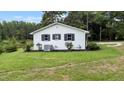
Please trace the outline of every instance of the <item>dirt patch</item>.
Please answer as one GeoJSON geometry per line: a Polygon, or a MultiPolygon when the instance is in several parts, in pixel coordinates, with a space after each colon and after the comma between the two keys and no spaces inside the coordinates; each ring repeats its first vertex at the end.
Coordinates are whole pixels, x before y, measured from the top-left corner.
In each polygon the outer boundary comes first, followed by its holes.
{"type": "Polygon", "coordinates": [[[65,80],[65,81],[70,79],[68,75],[63,75],[62,78],[63,76],[63,80],[65,80]]]}
{"type": "Polygon", "coordinates": [[[119,62],[124,62],[124,56],[122,56],[118,58],[119,62]]]}
{"type": "Polygon", "coordinates": [[[99,72],[102,73],[106,73],[108,71],[116,72],[118,70],[118,66],[117,66],[113,64],[114,65],[106,63],[104,64],[100,64],[92,68],[87,72],[92,73],[94,74],[99,72]]]}
{"type": "Polygon", "coordinates": [[[54,75],[55,74],[55,70],[53,69],[49,70],[48,71],[48,75],[54,75]]]}
{"type": "Polygon", "coordinates": [[[123,45],[123,42],[97,42],[97,44],[105,44],[109,47],[115,47],[123,45]]]}
{"type": "Polygon", "coordinates": [[[95,72],[96,68],[98,71],[102,71],[103,72],[107,70],[108,71],[116,72],[120,69],[120,65],[122,67],[124,64],[124,56],[119,57],[114,59],[109,59],[111,60],[107,59],[109,60],[103,60],[99,63],[103,62],[103,64],[99,64],[96,66],[91,70],[89,71],[92,73],[97,73],[95,72]],[[113,60],[117,63],[110,63],[114,61],[113,60]],[[108,63],[107,64],[107,62],[108,62],[108,63]]]}

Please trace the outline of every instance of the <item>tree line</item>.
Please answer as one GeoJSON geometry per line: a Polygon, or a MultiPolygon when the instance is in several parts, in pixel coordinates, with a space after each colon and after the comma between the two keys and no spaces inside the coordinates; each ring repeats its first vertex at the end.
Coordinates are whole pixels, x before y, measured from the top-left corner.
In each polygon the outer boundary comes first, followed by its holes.
{"type": "Polygon", "coordinates": [[[14,38],[18,40],[22,40],[31,39],[32,37],[29,33],[39,28],[39,25],[35,23],[32,23],[20,21],[12,21],[10,22],[4,21],[0,23],[0,41],[4,40],[8,40],[9,39],[14,38]]]}
{"type": "Polygon", "coordinates": [[[57,21],[58,22],[60,22],[69,25],[79,28],[87,30],[90,32],[89,36],[89,40],[107,41],[110,40],[124,40],[124,12],[122,11],[44,11],[43,14],[41,22],[37,24],[36,23],[32,23],[20,21],[19,22],[17,21],[8,22],[4,21],[0,23],[0,40],[6,40],[6,39],[14,37],[15,38],[18,40],[21,40],[32,39],[32,37],[29,33],[35,30],[50,24],[57,21]]]}
{"type": "Polygon", "coordinates": [[[45,12],[43,18],[44,19],[40,22],[42,22],[43,26],[47,24],[48,26],[48,24],[53,22],[57,20],[58,21],[66,24],[69,25],[83,29],[90,31],[90,40],[101,40],[99,41],[104,40],[124,40],[124,12],[122,11],[92,11],[88,12],[90,11],[71,11],[69,12],[61,12],[57,13],[51,12],[45,12]],[[68,15],[63,19],[62,15],[68,15]],[[55,14],[57,15],[53,15],[53,13],[55,14]],[[50,16],[51,15],[53,16],[50,16]],[[51,20],[48,20],[49,19],[51,20]]]}

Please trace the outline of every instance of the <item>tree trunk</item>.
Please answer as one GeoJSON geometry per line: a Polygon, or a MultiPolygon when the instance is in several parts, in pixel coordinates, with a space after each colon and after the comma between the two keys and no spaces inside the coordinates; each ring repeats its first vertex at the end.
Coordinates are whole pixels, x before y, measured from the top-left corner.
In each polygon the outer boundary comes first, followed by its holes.
{"type": "Polygon", "coordinates": [[[88,19],[89,15],[88,17],[88,11],[87,13],[87,32],[89,29],[89,17],[88,19]]]}
{"type": "Polygon", "coordinates": [[[102,37],[101,31],[102,33],[102,27],[100,25],[100,35],[99,33],[100,40],[101,42],[101,35],[102,37]]]}
{"type": "Polygon", "coordinates": [[[111,33],[109,36],[109,40],[111,41],[111,33]]]}
{"type": "Polygon", "coordinates": [[[111,41],[111,35],[112,37],[111,30],[111,29],[109,29],[109,41],[111,41]]]}

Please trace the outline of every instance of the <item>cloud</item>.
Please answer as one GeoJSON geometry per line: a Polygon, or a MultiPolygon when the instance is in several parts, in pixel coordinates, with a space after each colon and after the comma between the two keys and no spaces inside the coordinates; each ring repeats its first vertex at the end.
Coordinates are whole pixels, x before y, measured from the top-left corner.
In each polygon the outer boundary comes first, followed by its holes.
{"type": "Polygon", "coordinates": [[[26,20],[33,21],[34,20],[38,20],[42,18],[38,17],[34,17],[30,16],[26,18],[26,20]]]}
{"type": "Polygon", "coordinates": [[[14,16],[14,20],[20,21],[31,22],[39,23],[42,18],[40,17],[29,16],[25,17],[21,16],[14,16]]]}
{"type": "Polygon", "coordinates": [[[40,22],[41,18],[42,17],[35,17],[29,16],[24,20],[27,22],[40,22]]]}
{"type": "Polygon", "coordinates": [[[14,16],[15,19],[20,19],[24,17],[21,16],[14,16]]]}
{"type": "Polygon", "coordinates": [[[14,18],[11,18],[11,20],[22,21],[24,20],[24,17],[22,16],[14,16],[14,18]]]}

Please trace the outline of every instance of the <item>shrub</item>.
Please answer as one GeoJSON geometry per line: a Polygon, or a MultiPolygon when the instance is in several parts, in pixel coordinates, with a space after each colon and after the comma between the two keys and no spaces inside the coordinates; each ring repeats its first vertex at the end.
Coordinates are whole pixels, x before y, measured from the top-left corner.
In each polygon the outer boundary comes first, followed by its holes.
{"type": "Polygon", "coordinates": [[[73,46],[72,42],[66,42],[65,45],[68,49],[69,50],[71,50],[73,46]]]}
{"type": "Polygon", "coordinates": [[[13,52],[17,50],[17,48],[15,44],[8,44],[10,45],[6,45],[5,50],[7,52],[13,52]]]}
{"type": "Polygon", "coordinates": [[[20,40],[18,46],[19,48],[23,48],[24,49],[26,44],[26,40],[20,40]]]}
{"type": "Polygon", "coordinates": [[[99,50],[100,48],[96,43],[92,42],[88,43],[88,44],[86,48],[88,49],[86,50],[99,50]]]}
{"type": "Polygon", "coordinates": [[[27,44],[26,44],[25,48],[25,52],[27,52],[31,51],[31,46],[27,44]]]}
{"type": "Polygon", "coordinates": [[[3,52],[3,48],[1,46],[0,48],[0,54],[4,53],[3,52]]]}
{"type": "Polygon", "coordinates": [[[15,38],[10,38],[12,39],[4,40],[2,43],[2,47],[4,52],[13,52],[17,50],[17,42],[15,38]]]}
{"type": "Polygon", "coordinates": [[[26,41],[24,49],[25,52],[27,52],[31,51],[31,48],[33,44],[31,43],[33,42],[26,41]]]}

